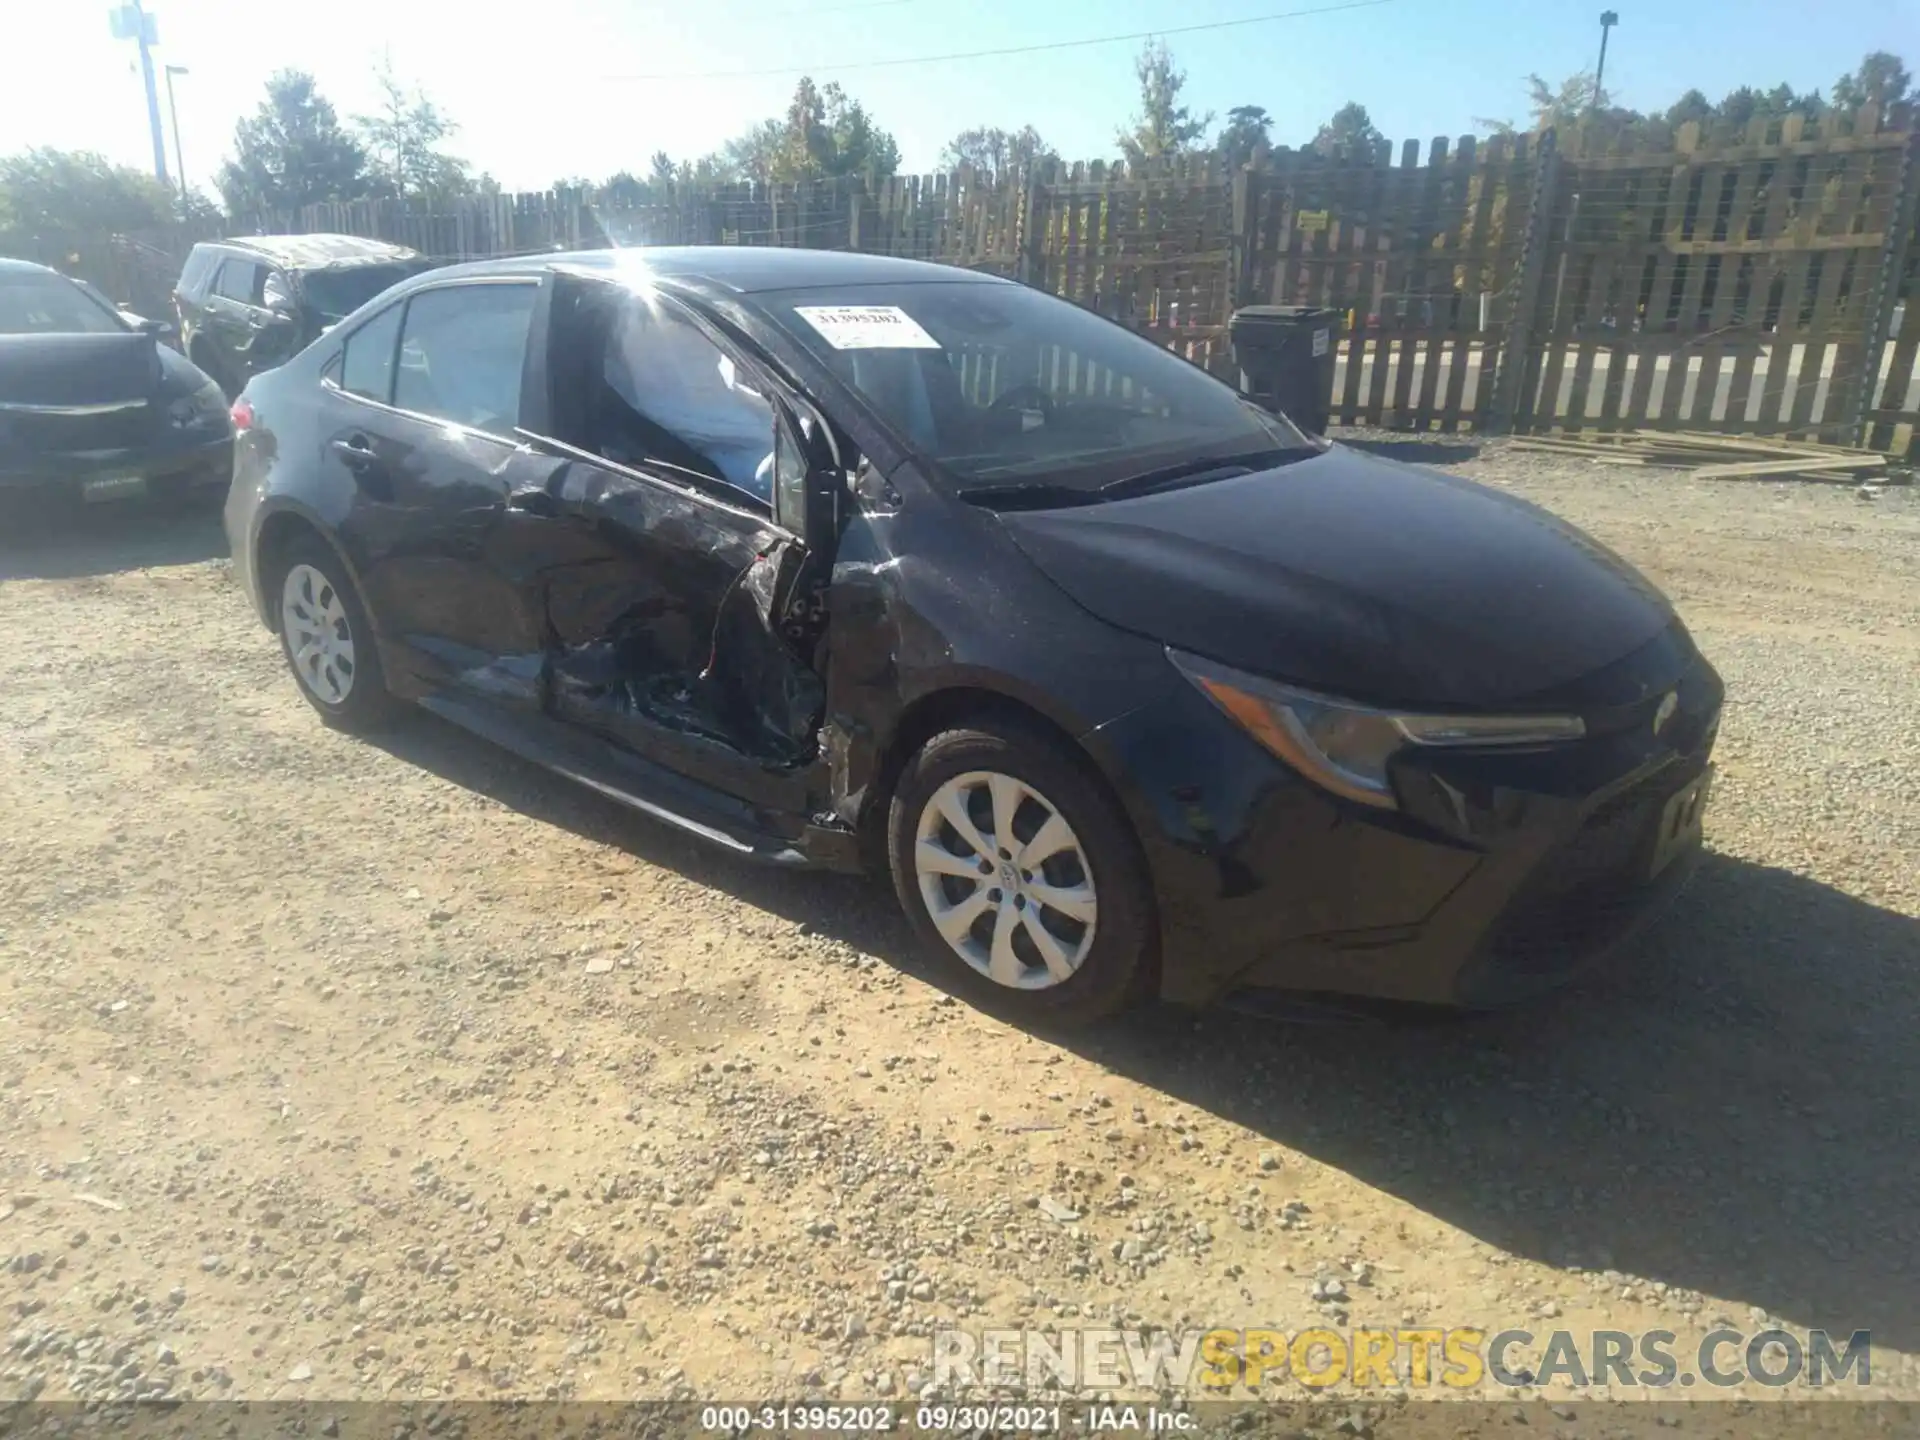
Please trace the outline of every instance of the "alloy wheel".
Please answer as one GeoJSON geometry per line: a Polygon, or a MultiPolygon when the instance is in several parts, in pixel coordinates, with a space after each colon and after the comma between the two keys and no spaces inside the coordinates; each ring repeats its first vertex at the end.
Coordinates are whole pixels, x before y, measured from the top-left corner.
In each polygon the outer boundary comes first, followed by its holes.
{"type": "Polygon", "coordinates": [[[317,699],[330,706],[343,705],[351,693],[355,675],[355,642],[342,598],[330,578],[313,566],[303,563],[294,565],[286,574],[281,597],[281,617],[288,653],[297,678],[317,699]]]}
{"type": "Polygon", "coordinates": [[[919,892],[932,923],[951,949],[969,966],[998,985],[1019,990],[1044,990],[1071,979],[1085,960],[1095,941],[1099,907],[1093,877],[1080,841],[1058,808],[1034,787],[1008,774],[975,770],[946,780],[925,803],[918,824],[913,858],[919,892]]]}

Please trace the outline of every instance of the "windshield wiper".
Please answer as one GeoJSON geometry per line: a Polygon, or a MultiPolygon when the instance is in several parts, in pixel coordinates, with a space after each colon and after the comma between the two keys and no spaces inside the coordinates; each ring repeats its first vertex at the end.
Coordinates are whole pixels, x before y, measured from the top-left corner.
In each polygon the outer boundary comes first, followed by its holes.
{"type": "Polygon", "coordinates": [[[1098,494],[1107,499],[1125,498],[1233,478],[1309,456],[1313,451],[1263,450],[1247,454],[1196,458],[1145,471],[1113,481],[1099,487],[1098,494]]]}
{"type": "Polygon", "coordinates": [[[1042,481],[967,487],[958,492],[960,498],[971,504],[998,511],[1031,509],[1038,510],[1097,504],[1108,498],[1099,489],[1075,487],[1042,481]]]}

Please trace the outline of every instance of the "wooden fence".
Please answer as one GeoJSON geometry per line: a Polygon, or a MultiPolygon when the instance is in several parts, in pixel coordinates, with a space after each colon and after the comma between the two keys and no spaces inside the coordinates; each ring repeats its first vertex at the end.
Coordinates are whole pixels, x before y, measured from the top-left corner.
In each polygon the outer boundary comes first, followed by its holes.
{"type": "MultiPolygon", "coordinates": [[[[249,228],[371,234],[450,258],[645,244],[764,244],[864,251],[938,261],[1015,277],[1129,324],[1228,379],[1236,376],[1226,326],[1234,308],[1251,303],[1313,304],[1338,312],[1345,333],[1336,353],[1334,420],[1422,430],[1722,429],[1860,443],[1911,454],[1920,412],[1920,245],[1915,238],[1920,141],[1909,114],[1868,110],[1757,122],[1741,130],[1579,128],[1568,133],[1448,139],[1341,156],[1278,149],[1239,169],[1199,156],[1143,171],[1095,163],[998,176],[964,169],[952,175],[677,191],[660,202],[621,207],[585,191],[481,197],[429,214],[392,201],[318,205],[249,228]]],[[[185,254],[177,238],[154,283],[185,254]]],[[[150,237],[146,256],[168,253],[166,237],[150,237]]]]}

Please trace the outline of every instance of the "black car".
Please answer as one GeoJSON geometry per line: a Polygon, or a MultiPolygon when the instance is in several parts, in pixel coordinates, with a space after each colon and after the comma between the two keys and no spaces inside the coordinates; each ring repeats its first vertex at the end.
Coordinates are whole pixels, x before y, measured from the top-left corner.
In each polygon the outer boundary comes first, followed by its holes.
{"type": "Polygon", "coordinates": [[[234,238],[195,245],[173,293],[180,340],[184,352],[235,396],[252,376],[286,361],[334,324],[389,287],[432,267],[434,262],[407,248],[356,235],[311,234],[234,238]]]}
{"type": "Polygon", "coordinates": [[[0,258],[0,500],[30,496],[111,500],[157,493],[178,498],[229,483],[233,440],[226,398],[213,382],[182,355],[157,343],[169,327],[124,315],[90,288],[44,266],[0,258]]]}
{"type": "Polygon", "coordinates": [[[320,715],[347,729],[378,723],[398,696],[719,847],[780,864],[887,868],[915,931],[960,979],[1036,1018],[1091,1019],[1152,991],[1184,1003],[1289,990],[1476,1006],[1522,997],[1572,972],[1677,890],[1695,856],[1723,687],[1666,601],[1620,559],[1539,508],[1460,480],[1310,439],[1172,354],[1093,314],[1022,286],[950,268],[851,254],[714,247],[553,256],[462,266],[404,283],[242,395],[228,523],[237,573],[320,715]]]}

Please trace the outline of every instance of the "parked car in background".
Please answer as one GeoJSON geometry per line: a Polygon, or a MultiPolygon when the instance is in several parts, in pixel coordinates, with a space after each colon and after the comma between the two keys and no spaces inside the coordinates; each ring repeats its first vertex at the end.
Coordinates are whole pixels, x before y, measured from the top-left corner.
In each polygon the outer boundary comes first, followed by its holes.
{"type": "Polygon", "coordinates": [[[96,291],[41,265],[0,258],[0,500],[28,493],[94,500],[126,499],[154,492],[178,496],[225,486],[231,475],[232,431],[226,398],[212,379],[182,355],[158,342],[172,328],[163,322],[134,323],[96,291]]]}
{"type": "Polygon", "coordinates": [[[1477,1006],[1526,997],[1603,955],[1678,891],[1696,855],[1723,686],[1664,597],[1622,561],[1563,521],[1501,492],[1319,441],[1129,329],[1030,288],[959,269],[857,254],[717,246],[531,257],[449,268],[399,285],[241,395],[228,526],[236,580],[278,638],[303,695],[331,725],[366,728],[409,700],[702,840],[772,863],[886,869],[919,939],[956,980],[1032,1019],[1090,1020],[1153,992],[1183,1002],[1282,989],[1477,1006]]]}
{"type": "Polygon", "coordinates": [[[332,325],[393,284],[434,266],[434,262],[410,249],[359,236],[314,234],[246,237],[197,244],[189,256],[173,294],[182,350],[233,397],[253,375],[284,363],[332,325]]]}

